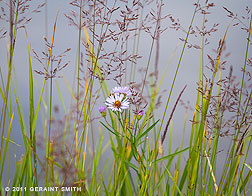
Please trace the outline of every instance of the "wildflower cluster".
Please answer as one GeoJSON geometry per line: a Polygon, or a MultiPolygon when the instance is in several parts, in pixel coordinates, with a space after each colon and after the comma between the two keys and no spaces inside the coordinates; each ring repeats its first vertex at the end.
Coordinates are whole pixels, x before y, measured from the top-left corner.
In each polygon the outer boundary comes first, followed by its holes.
{"type": "MultiPolygon", "coordinates": [[[[134,92],[129,87],[125,86],[126,87],[114,87],[111,92],[110,96],[106,98],[105,104],[106,106],[101,106],[98,109],[102,117],[106,117],[106,107],[107,106],[110,110],[115,111],[121,112],[129,108],[130,103],[135,104],[133,100],[132,101],[132,97],[136,96],[134,92]]],[[[141,110],[140,110],[136,112],[135,112],[137,119],[140,120],[144,114],[145,113],[141,110]]]]}

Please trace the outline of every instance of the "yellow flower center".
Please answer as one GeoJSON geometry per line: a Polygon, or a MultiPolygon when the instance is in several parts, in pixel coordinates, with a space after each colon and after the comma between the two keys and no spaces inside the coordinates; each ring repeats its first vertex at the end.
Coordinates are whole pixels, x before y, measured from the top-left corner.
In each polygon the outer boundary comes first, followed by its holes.
{"type": "Polygon", "coordinates": [[[117,99],[114,103],[114,107],[119,108],[120,108],[121,104],[122,103],[118,100],[117,99]]]}

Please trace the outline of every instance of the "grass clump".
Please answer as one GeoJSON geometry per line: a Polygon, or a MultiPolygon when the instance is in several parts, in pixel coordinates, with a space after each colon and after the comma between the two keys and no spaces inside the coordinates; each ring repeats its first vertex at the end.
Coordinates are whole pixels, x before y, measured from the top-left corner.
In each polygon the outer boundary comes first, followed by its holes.
{"type": "Polygon", "coordinates": [[[142,0],[124,1],[75,0],[67,4],[72,11],[62,14],[60,9],[56,12],[51,31],[51,36],[43,38],[45,44],[44,51],[39,52],[31,47],[29,27],[32,16],[44,9],[47,18],[47,4],[43,3],[32,9],[33,3],[25,0],[1,1],[0,19],[5,25],[0,31],[0,38],[8,40],[6,66],[1,62],[1,81],[0,85],[1,105],[1,120],[0,177],[1,195],[63,195],[67,193],[73,195],[219,195],[251,195],[251,128],[252,108],[251,74],[252,60],[250,56],[252,15],[249,7],[245,8],[245,16],[239,16],[223,6],[222,10],[229,20],[220,36],[216,49],[209,53],[207,48],[211,39],[221,27],[218,23],[209,24],[212,10],[216,9],[215,4],[209,1],[195,1],[192,16],[186,29],[172,14],[163,14],[166,8],[165,1],[142,0]],[[197,90],[192,92],[194,105],[188,104],[186,94],[189,84],[177,85],[183,71],[185,54],[194,49],[198,55],[197,90]],[[232,55],[227,51],[230,31],[240,27],[242,33],[246,32],[244,58],[239,62],[243,64],[240,75],[228,62],[228,57],[232,55]],[[27,44],[23,47],[27,54],[27,77],[28,101],[24,103],[19,83],[15,57],[19,55],[16,44],[19,35],[24,34],[27,44]],[[178,34],[182,33],[182,46],[174,49],[166,66],[160,63],[162,37],[169,29],[174,29],[178,34]],[[77,36],[73,37],[76,42],[74,48],[59,49],[56,40],[60,33],[57,26],[60,20],[66,20],[77,36]],[[186,109],[183,118],[175,116],[181,105],[186,109]],[[178,57],[174,67],[174,74],[168,71],[175,58],[178,57]],[[17,143],[17,130],[21,132],[22,144],[17,143]],[[173,141],[178,132],[182,134],[178,141],[173,141]],[[73,69],[73,80],[68,80],[73,69]],[[75,54],[76,60],[71,59],[71,53],[75,54]],[[176,127],[177,123],[182,124],[182,129],[176,127]],[[164,25],[166,21],[170,22],[168,28],[164,25]],[[202,26],[196,26],[199,20],[202,26]],[[16,152],[22,149],[22,155],[16,152]]]}

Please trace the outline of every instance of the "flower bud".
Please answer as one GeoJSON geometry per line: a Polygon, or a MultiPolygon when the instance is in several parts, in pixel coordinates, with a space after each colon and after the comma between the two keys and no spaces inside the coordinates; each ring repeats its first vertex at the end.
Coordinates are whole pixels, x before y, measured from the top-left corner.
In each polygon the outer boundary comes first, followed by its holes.
{"type": "Polygon", "coordinates": [[[99,111],[103,117],[106,117],[106,106],[101,106],[100,108],[99,106],[99,111]]]}
{"type": "Polygon", "coordinates": [[[144,114],[144,112],[143,111],[139,111],[137,115],[137,119],[140,120],[144,114]]]}

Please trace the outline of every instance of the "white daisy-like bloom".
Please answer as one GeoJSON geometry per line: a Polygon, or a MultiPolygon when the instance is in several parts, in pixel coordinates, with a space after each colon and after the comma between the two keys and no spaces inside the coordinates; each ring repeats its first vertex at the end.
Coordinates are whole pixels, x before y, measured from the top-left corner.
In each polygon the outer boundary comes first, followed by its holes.
{"type": "Polygon", "coordinates": [[[126,87],[114,87],[112,90],[112,94],[115,93],[124,94],[124,95],[129,97],[130,96],[132,95],[132,92],[131,92],[129,87],[125,86],[126,87]]]}
{"type": "Polygon", "coordinates": [[[129,101],[127,97],[126,98],[124,94],[115,93],[111,95],[106,99],[105,103],[109,109],[111,109],[113,111],[117,111],[122,112],[122,110],[130,108],[129,107],[129,101]]]}

